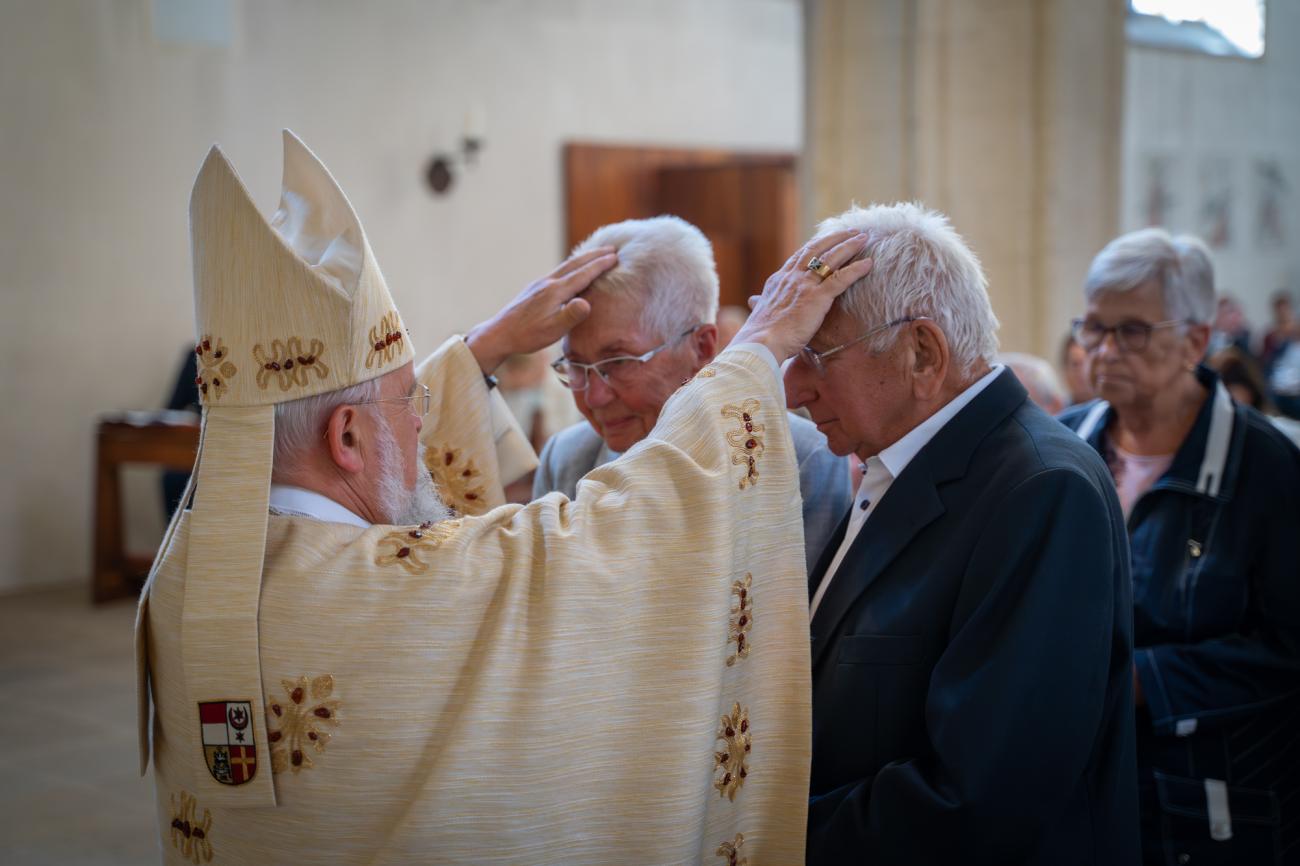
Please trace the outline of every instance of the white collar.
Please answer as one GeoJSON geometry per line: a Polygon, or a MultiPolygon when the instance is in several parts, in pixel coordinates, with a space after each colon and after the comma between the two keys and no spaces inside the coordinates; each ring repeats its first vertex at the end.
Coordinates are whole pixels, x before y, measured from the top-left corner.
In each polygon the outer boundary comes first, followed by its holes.
{"type": "Polygon", "coordinates": [[[311,518],[325,522],[340,523],[366,528],[371,527],[370,523],[335,501],[317,492],[293,486],[273,483],[270,488],[269,505],[271,512],[278,514],[311,518]]]}
{"type": "Polygon", "coordinates": [[[919,424],[897,441],[878,453],[879,461],[893,478],[897,478],[911,461],[940,430],[991,383],[1004,369],[1004,365],[996,364],[991,371],[964,390],[932,415],[919,424]]]}

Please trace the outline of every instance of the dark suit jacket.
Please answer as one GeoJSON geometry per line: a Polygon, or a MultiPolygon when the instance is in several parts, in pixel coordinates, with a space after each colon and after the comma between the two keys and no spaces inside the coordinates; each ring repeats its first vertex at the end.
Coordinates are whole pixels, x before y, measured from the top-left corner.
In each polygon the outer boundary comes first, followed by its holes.
{"type": "MultiPolygon", "coordinates": [[[[1109,474],[1093,449],[1026,399],[1026,391],[1006,370],[937,433],[895,480],[858,535],[825,595],[812,623],[814,729],[808,849],[808,864],[1029,864],[1117,866],[1139,862],[1132,682],[1132,613],[1127,541],[1122,514],[1109,474]]],[[[846,531],[843,522],[809,581],[816,588],[846,531]]]]}

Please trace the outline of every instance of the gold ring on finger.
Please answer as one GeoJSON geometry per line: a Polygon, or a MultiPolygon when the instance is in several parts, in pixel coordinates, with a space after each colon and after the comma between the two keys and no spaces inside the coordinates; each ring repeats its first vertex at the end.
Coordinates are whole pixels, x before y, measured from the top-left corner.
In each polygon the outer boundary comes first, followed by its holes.
{"type": "Polygon", "coordinates": [[[813,256],[806,265],[806,269],[815,273],[823,280],[830,276],[834,272],[832,268],[826,264],[817,256],[813,256]]]}

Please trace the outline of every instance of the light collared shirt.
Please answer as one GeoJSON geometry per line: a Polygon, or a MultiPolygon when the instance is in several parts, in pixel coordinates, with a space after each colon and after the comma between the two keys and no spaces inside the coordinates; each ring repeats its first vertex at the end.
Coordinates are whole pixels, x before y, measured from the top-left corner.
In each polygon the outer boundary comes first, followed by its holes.
{"type": "Polygon", "coordinates": [[[269,507],[273,513],[283,515],[305,517],[322,521],[347,524],[363,528],[370,528],[370,523],[335,501],[317,492],[289,485],[272,484],[270,488],[269,507]]]}
{"type": "Polygon", "coordinates": [[[995,365],[992,370],[894,443],[868,459],[864,465],[864,474],[852,506],[844,538],[820,583],[810,605],[810,622],[837,571],[859,532],[886,494],[893,482],[931,439],[1002,372],[1004,365],[995,365]]]}

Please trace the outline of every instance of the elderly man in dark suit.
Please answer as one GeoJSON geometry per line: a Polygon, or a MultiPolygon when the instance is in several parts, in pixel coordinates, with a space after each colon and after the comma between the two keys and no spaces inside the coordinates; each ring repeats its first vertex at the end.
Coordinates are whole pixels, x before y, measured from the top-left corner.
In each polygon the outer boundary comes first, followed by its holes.
{"type": "Polygon", "coordinates": [[[910,204],[850,210],[819,230],[861,229],[873,268],[841,297],[785,377],[791,407],[806,407],[836,454],[854,454],[866,464],[858,495],[810,576],[814,729],[808,848],[808,864],[1130,864],[1139,862],[1132,690],[1132,615],[1127,544],[1121,510],[1104,463],[1083,442],[1032,403],[1012,372],[994,364],[997,328],[979,262],[942,216],[910,204]]]}

